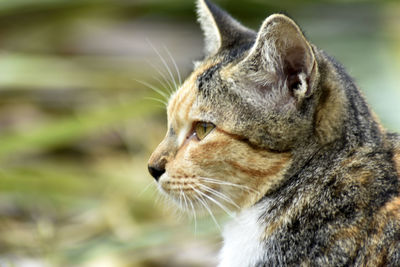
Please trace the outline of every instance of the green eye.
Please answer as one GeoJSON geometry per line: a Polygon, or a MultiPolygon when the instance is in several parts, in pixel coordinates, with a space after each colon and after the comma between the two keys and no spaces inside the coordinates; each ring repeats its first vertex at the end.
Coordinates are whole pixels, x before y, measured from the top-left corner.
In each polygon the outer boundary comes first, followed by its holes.
{"type": "Polygon", "coordinates": [[[205,138],[215,127],[215,125],[211,123],[203,122],[199,122],[195,124],[194,130],[196,135],[199,140],[201,140],[205,138]]]}

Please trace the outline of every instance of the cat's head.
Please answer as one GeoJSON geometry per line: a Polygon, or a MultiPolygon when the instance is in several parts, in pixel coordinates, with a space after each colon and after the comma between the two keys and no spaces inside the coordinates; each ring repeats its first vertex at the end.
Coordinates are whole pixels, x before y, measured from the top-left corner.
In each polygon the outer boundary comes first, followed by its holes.
{"type": "Polygon", "coordinates": [[[149,159],[149,171],[156,179],[162,191],[190,210],[192,204],[199,207],[209,205],[214,206],[245,207],[253,204],[272,188],[279,183],[293,160],[292,151],[314,137],[315,128],[317,89],[320,77],[314,47],[307,41],[299,27],[287,16],[279,14],[271,15],[266,19],[257,33],[245,27],[207,0],[198,0],[198,10],[199,20],[205,35],[205,59],[197,65],[194,71],[169,100],[167,111],[168,115],[168,130],[164,139],[149,159]]]}

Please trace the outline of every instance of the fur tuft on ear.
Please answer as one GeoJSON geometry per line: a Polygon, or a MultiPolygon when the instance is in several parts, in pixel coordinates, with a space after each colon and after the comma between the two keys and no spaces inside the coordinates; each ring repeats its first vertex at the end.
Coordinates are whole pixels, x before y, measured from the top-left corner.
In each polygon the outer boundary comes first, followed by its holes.
{"type": "Polygon", "coordinates": [[[198,20],[200,24],[204,34],[205,50],[205,54],[208,55],[214,54],[218,51],[221,46],[221,37],[219,32],[218,27],[212,14],[207,4],[204,0],[197,0],[197,8],[198,20]]]}
{"type": "Polygon", "coordinates": [[[242,25],[227,13],[208,0],[197,0],[197,9],[198,19],[205,37],[205,52],[206,56],[210,56],[216,54],[220,49],[229,47],[230,46],[255,38],[255,33],[242,25]]]}
{"type": "Polygon", "coordinates": [[[317,65],[312,48],[295,22],[285,15],[275,14],[267,18],[262,25],[254,45],[247,57],[243,60],[242,64],[254,66],[258,66],[258,72],[260,67],[262,72],[267,72],[274,75],[279,84],[285,85],[293,96],[300,100],[311,95],[313,86],[318,74],[317,65]]]}

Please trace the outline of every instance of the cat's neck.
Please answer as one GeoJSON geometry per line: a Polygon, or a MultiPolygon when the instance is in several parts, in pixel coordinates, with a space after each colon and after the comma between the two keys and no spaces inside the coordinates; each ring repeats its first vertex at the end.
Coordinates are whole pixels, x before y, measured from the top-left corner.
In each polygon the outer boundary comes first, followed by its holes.
{"type": "MultiPolygon", "coordinates": [[[[324,52],[319,49],[319,65],[321,72],[321,80],[320,84],[322,97],[327,97],[322,101],[325,114],[319,119],[324,122],[316,122],[327,128],[327,132],[336,133],[328,142],[334,142],[344,146],[343,149],[351,150],[360,146],[368,145],[371,146],[381,146],[384,138],[384,130],[373,113],[370,109],[360,90],[355,84],[352,78],[348,75],[343,66],[324,52]]],[[[324,140],[320,140],[320,143],[324,144],[324,140]]]]}
{"type": "Polygon", "coordinates": [[[264,248],[261,242],[261,238],[265,229],[264,225],[258,220],[262,217],[265,210],[265,206],[266,200],[262,203],[258,203],[253,206],[240,211],[235,218],[226,225],[223,232],[224,244],[219,256],[220,260],[218,267],[231,267],[254,266],[259,266],[256,264],[264,258],[264,248]]]}

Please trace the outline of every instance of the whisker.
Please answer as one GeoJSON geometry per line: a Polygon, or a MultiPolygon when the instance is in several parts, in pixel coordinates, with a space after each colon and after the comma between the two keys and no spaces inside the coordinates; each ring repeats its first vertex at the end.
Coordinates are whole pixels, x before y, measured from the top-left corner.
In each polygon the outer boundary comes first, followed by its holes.
{"type": "Polygon", "coordinates": [[[156,70],[161,77],[163,81],[159,80],[161,79],[156,78],[167,90],[169,94],[171,94],[175,91],[174,86],[174,84],[167,78],[165,73],[163,72],[152,63],[150,61],[146,60],[147,63],[155,70],[156,70]]]}
{"type": "Polygon", "coordinates": [[[164,100],[153,97],[144,97],[144,99],[155,101],[160,103],[163,104],[163,108],[167,107],[168,104],[164,100]]]}
{"type": "Polygon", "coordinates": [[[192,210],[194,221],[195,236],[197,233],[197,218],[196,213],[192,200],[188,199],[190,205],[192,210]]]}
{"type": "Polygon", "coordinates": [[[153,85],[144,81],[139,80],[135,79],[134,80],[139,83],[140,83],[145,86],[154,91],[165,98],[165,100],[167,100],[168,102],[169,97],[166,93],[161,90],[153,85]]]}
{"type": "Polygon", "coordinates": [[[149,44],[159,57],[163,64],[167,70],[169,74],[171,79],[175,86],[175,89],[177,89],[177,86],[175,78],[172,73],[169,66],[168,65],[165,60],[161,55],[159,52],[149,40],[146,41],[149,43],[149,44]]]}
{"type": "Polygon", "coordinates": [[[165,207],[167,207],[167,209],[174,213],[175,217],[179,220],[181,219],[183,214],[181,210],[182,209],[173,208],[171,207],[175,207],[179,204],[177,200],[170,197],[165,193],[160,193],[162,194],[157,194],[161,197],[157,200],[159,201],[161,200],[165,203],[165,207]]]}
{"type": "Polygon", "coordinates": [[[197,193],[205,197],[211,201],[219,207],[224,211],[231,217],[234,217],[233,213],[229,209],[213,198],[202,192],[201,191],[194,188],[192,189],[199,192],[197,193]]]}
{"type": "Polygon", "coordinates": [[[164,46],[164,50],[166,51],[170,58],[175,68],[176,72],[178,76],[179,85],[183,84],[182,83],[182,81],[180,73],[175,60],[172,56],[172,55],[166,46],[164,46]]]}
{"type": "Polygon", "coordinates": [[[163,203],[167,203],[167,206],[169,206],[168,204],[171,202],[170,199],[163,194],[156,194],[156,204],[161,205],[163,203]]]}
{"type": "Polygon", "coordinates": [[[201,203],[210,215],[212,219],[216,225],[219,230],[221,231],[221,228],[216,219],[214,215],[210,209],[207,204],[204,200],[201,195],[199,195],[197,190],[191,185],[189,185],[194,191],[196,194],[195,196],[197,200],[201,203]]]}
{"type": "Polygon", "coordinates": [[[189,206],[188,205],[186,196],[184,192],[183,191],[182,189],[182,194],[185,206],[185,211],[188,212],[189,210],[189,206]]]}
{"type": "MultiPolygon", "coordinates": [[[[165,82],[165,78],[163,78],[163,80],[159,77],[155,76],[151,77],[158,82],[158,83],[162,85],[163,88],[165,88],[169,96],[169,97],[174,93],[174,89],[172,85],[171,87],[171,84],[165,82]]],[[[163,73],[159,74],[162,75],[162,74],[163,73]]]]}
{"type": "Polygon", "coordinates": [[[204,177],[200,177],[198,178],[206,182],[211,183],[222,185],[225,185],[235,187],[240,189],[243,190],[250,192],[254,192],[255,193],[260,194],[260,192],[254,189],[247,186],[233,183],[225,181],[218,180],[204,177]]]}
{"type": "Polygon", "coordinates": [[[222,199],[231,204],[237,208],[240,209],[240,207],[230,198],[224,194],[209,187],[203,184],[197,184],[201,187],[208,192],[222,199]]]}
{"type": "Polygon", "coordinates": [[[146,186],[145,187],[142,191],[141,189],[141,191],[138,195],[138,197],[141,197],[150,187],[154,185],[154,182],[153,181],[151,182],[146,186]]]}
{"type": "Polygon", "coordinates": [[[180,187],[180,199],[182,212],[183,210],[186,214],[188,211],[188,207],[187,202],[184,191],[183,192],[183,188],[181,184],[180,187]]]}
{"type": "Polygon", "coordinates": [[[182,187],[183,186],[179,185],[179,205],[180,209],[184,211],[183,203],[182,199],[184,198],[182,197],[183,193],[182,187]]]}

